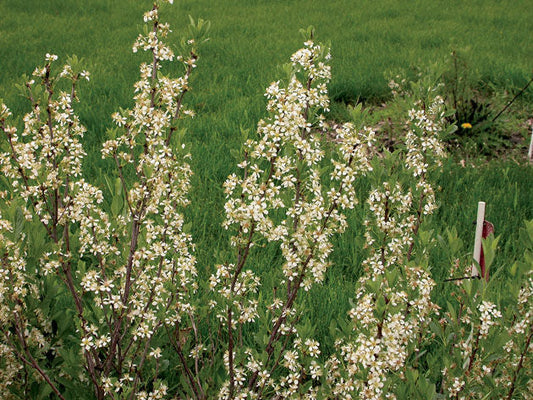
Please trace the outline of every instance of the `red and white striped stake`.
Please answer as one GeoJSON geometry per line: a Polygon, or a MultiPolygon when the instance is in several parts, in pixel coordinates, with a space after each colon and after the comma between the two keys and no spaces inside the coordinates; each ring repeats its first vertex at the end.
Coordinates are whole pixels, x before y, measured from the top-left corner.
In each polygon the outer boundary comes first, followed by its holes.
{"type": "MultiPolygon", "coordinates": [[[[485,202],[478,202],[478,207],[476,223],[476,230],[475,237],[474,250],[473,257],[477,264],[480,264],[482,243],[482,236],[483,224],[485,213],[485,202]]],[[[471,271],[472,276],[478,276],[480,275],[475,263],[472,266],[472,273],[471,271]]]]}
{"type": "Polygon", "coordinates": [[[494,228],[493,224],[485,220],[485,202],[478,202],[478,208],[476,224],[476,232],[475,237],[474,252],[473,257],[476,262],[472,266],[472,276],[477,278],[480,274],[477,268],[476,263],[481,267],[481,277],[488,281],[489,277],[488,271],[486,268],[483,251],[482,243],[482,239],[487,238],[490,234],[494,232],[494,228]]]}

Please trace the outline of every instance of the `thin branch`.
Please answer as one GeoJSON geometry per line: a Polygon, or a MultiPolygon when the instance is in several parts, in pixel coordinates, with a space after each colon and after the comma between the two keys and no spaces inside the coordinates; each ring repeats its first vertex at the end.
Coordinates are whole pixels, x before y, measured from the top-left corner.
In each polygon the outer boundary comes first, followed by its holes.
{"type": "MultiPolygon", "coordinates": [[[[13,348],[21,360],[22,361],[36,370],[46,382],[52,390],[60,399],[65,400],[65,399],[51,380],[47,373],[42,369],[29,350],[29,348],[24,335],[22,323],[18,314],[18,312],[14,312],[15,322],[15,329],[20,343],[25,354],[25,356],[21,353],[18,350],[15,345],[13,348]]],[[[7,337],[5,330],[1,328],[5,336],[7,337]]],[[[23,306],[21,300],[19,305],[23,306]]]]}
{"type": "Polygon", "coordinates": [[[516,383],[520,370],[522,369],[524,360],[528,353],[531,342],[533,335],[533,329],[530,323],[529,330],[529,335],[524,346],[524,349],[521,354],[520,360],[514,373],[510,388],[508,394],[506,398],[507,400],[511,400],[513,396],[514,392],[516,388],[516,383]]]}

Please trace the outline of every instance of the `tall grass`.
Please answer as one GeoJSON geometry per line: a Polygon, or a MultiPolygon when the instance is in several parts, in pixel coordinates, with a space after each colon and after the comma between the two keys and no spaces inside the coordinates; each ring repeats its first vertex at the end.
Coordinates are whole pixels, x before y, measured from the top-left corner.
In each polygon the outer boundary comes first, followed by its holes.
{"type": "MultiPolygon", "coordinates": [[[[227,101],[245,98],[256,104],[261,101],[262,88],[276,76],[275,66],[283,62],[299,44],[298,28],[315,25],[321,39],[332,42],[334,79],[332,83],[332,96],[343,99],[384,97],[388,92],[383,75],[384,71],[413,64],[440,61],[452,50],[469,48],[473,67],[479,70],[482,76],[501,85],[523,85],[531,72],[533,48],[529,36],[533,12],[528,1],[419,1],[407,3],[390,0],[320,2],[304,0],[290,1],[227,0],[215,2],[207,0],[183,0],[167,10],[174,29],[178,31],[185,26],[188,14],[212,21],[211,43],[204,47],[201,76],[202,82],[209,81],[211,85],[202,85],[204,92],[198,94],[210,111],[219,108],[242,110],[243,105],[249,106],[250,101],[227,101]]],[[[105,112],[128,100],[129,85],[135,79],[136,65],[129,49],[137,33],[141,12],[147,7],[138,1],[93,0],[85,2],[61,0],[29,1],[5,0],[0,5],[2,16],[0,44],[0,88],[5,100],[13,100],[15,96],[10,83],[22,73],[29,73],[45,52],[52,50],[60,55],[77,54],[84,57],[92,67],[94,80],[91,88],[91,101],[103,97],[95,106],[105,112]]],[[[260,108],[256,105],[249,110],[253,117],[260,108]]],[[[89,114],[88,119],[97,126],[95,119],[102,119],[89,114]]]]}

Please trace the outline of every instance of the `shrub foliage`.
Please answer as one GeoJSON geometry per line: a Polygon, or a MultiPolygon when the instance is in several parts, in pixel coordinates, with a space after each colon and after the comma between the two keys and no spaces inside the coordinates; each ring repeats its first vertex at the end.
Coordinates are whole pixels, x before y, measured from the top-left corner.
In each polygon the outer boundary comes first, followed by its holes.
{"type": "MultiPolygon", "coordinates": [[[[440,138],[453,130],[447,122],[445,104],[437,86],[402,94],[408,111],[396,133],[394,149],[381,150],[372,128],[327,123],[330,49],[314,41],[312,28],[306,31],[304,47],[293,54],[285,68],[286,78],[271,84],[266,91],[268,117],[258,123],[257,133],[244,141],[237,170],[225,182],[224,228],[230,233],[230,251],[212,267],[208,280],[198,278],[194,244],[182,212],[189,204],[191,168],[181,120],[195,115],[184,103],[209,23],[191,20],[190,37],[182,42],[183,55],[178,55],[164,42],[170,26],[159,19],[160,3],[144,14],[145,29],[132,48],[149,54],[134,87],[134,107],[112,114],[117,127],[110,129],[101,154],[116,166],[103,189],[84,180],[82,162],[85,155],[80,140],[86,131],[75,112],[78,84],[90,77],[75,57],[59,68],[56,55],[48,54],[23,88],[32,108],[20,122],[3,103],[0,110],[2,189],[0,206],[0,390],[2,398],[95,398],[100,399],[219,398],[223,399],[310,398],[332,399],[429,398],[526,398],[533,390],[531,362],[533,266],[533,222],[527,223],[522,236],[527,250],[523,260],[512,265],[513,282],[457,279],[448,303],[437,305],[432,295],[434,286],[427,250],[436,235],[423,222],[437,207],[432,177],[446,155],[440,138]],[[365,214],[364,259],[349,315],[337,315],[337,325],[331,327],[331,351],[325,351],[314,332],[320,321],[309,321],[303,297],[326,278],[335,237],[347,228],[347,211],[358,208],[365,214]],[[265,293],[254,263],[263,247],[274,248],[278,255],[269,272],[276,283],[272,294],[265,293]],[[163,66],[171,61],[183,65],[183,74],[176,78],[165,75],[163,66]],[[355,188],[362,176],[372,184],[368,196],[355,188]]],[[[490,237],[484,244],[487,265],[493,260],[498,240],[490,237]]],[[[450,252],[460,249],[456,235],[449,230],[446,246],[450,252]]],[[[458,266],[470,270],[470,265],[458,259],[458,266]]]]}

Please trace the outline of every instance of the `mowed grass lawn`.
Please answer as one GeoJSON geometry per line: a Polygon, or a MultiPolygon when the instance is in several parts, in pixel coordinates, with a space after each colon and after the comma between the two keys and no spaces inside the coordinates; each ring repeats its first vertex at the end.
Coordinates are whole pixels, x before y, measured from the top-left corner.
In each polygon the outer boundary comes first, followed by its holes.
{"type": "MultiPolygon", "coordinates": [[[[333,78],[329,89],[334,102],[353,102],[359,99],[374,102],[385,100],[389,94],[384,73],[389,70],[444,61],[454,49],[467,55],[470,65],[485,80],[516,93],[529,80],[533,64],[532,26],[533,8],[529,0],[459,0],[381,1],[181,0],[175,0],[175,5],[163,7],[162,19],[169,21],[176,37],[185,33],[189,15],[211,21],[210,40],[200,48],[200,57],[188,104],[197,111],[197,117],[188,124],[187,140],[192,144],[193,189],[187,214],[198,249],[199,266],[207,272],[217,262],[216,255],[228,249],[227,234],[220,228],[224,200],[221,188],[224,179],[235,170],[236,161],[229,153],[241,147],[241,130],[254,131],[258,120],[265,116],[264,90],[271,81],[283,78],[279,65],[287,62],[290,55],[303,44],[299,29],[314,25],[318,40],[331,43],[333,78]]],[[[48,52],[59,55],[60,61],[73,54],[83,57],[92,80],[80,87],[78,113],[88,130],[85,144],[89,154],[85,164],[89,179],[103,185],[103,176],[112,173],[99,156],[99,149],[111,124],[110,113],[132,104],[132,86],[137,78],[138,66],[147,57],[131,53],[131,46],[142,26],[142,13],[151,7],[150,1],[128,0],[1,0],[0,6],[0,96],[16,114],[28,109],[13,85],[22,74],[30,74],[48,52]]],[[[488,217],[501,235],[502,257],[496,261],[497,268],[504,267],[522,254],[516,235],[523,220],[533,218],[532,168],[503,162],[464,169],[450,161],[438,179],[440,209],[428,225],[441,235],[448,226],[455,226],[470,252],[477,201],[486,201],[488,217]]],[[[314,311],[327,327],[332,307],[346,310],[360,260],[361,216],[356,210],[351,217],[352,227],[338,242],[334,258],[335,265],[323,287],[318,289],[314,311]]],[[[256,268],[268,270],[280,255],[273,251],[261,257],[256,268]]],[[[443,278],[449,261],[435,250],[436,277],[443,278]]],[[[532,98],[530,89],[525,95],[532,98]]]]}

